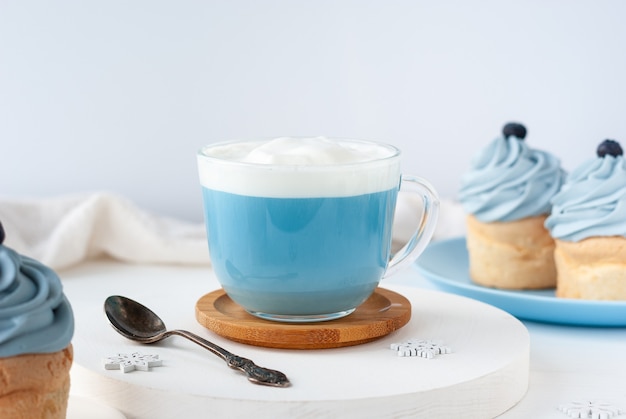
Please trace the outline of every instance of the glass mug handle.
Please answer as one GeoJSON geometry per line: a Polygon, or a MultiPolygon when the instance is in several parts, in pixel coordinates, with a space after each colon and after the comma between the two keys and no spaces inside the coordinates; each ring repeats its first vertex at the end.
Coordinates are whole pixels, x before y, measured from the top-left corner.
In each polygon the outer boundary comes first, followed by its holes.
{"type": "Polygon", "coordinates": [[[389,262],[383,278],[393,275],[400,269],[414,262],[424,250],[430,241],[434,233],[437,223],[440,203],[437,193],[431,184],[423,179],[418,177],[407,175],[402,175],[400,189],[404,191],[411,192],[418,195],[421,199],[423,204],[423,211],[418,225],[414,233],[405,245],[393,256],[389,262]]]}

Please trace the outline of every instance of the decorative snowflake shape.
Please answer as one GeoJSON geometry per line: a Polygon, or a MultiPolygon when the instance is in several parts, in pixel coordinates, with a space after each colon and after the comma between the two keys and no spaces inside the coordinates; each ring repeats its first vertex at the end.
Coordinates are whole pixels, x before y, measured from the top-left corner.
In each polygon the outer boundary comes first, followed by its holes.
{"type": "Polygon", "coordinates": [[[396,350],[398,356],[407,357],[414,357],[414,356],[431,359],[437,355],[453,353],[451,347],[444,346],[442,342],[438,341],[428,340],[410,339],[403,343],[392,343],[389,349],[396,350]]]}
{"type": "Polygon", "coordinates": [[[150,367],[162,366],[162,360],[160,360],[158,355],[144,355],[137,352],[129,355],[120,353],[115,356],[105,358],[103,362],[106,370],[120,369],[124,373],[126,373],[134,370],[149,371],[150,367]]]}
{"type": "Polygon", "coordinates": [[[571,418],[596,419],[608,419],[625,413],[613,405],[607,403],[587,401],[588,402],[580,402],[576,401],[558,407],[558,410],[564,413],[571,418]]]}

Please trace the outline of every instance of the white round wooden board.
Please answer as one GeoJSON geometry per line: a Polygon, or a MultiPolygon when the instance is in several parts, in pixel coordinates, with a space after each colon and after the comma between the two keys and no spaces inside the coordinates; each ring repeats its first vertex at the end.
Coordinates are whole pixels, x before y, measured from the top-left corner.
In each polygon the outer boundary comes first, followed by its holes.
{"type": "Polygon", "coordinates": [[[451,294],[408,287],[384,285],[410,299],[413,310],[410,322],[400,330],[373,342],[344,348],[316,350],[271,349],[237,343],[214,334],[198,324],[194,316],[194,305],[199,297],[219,286],[207,268],[185,268],[93,263],[63,273],[64,287],[76,314],[76,332],[74,337],[75,363],[72,369],[72,386],[83,394],[103,402],[132,418],[213,417],[301,418],[316,417],[395,417],[480,418],[495,417],[515,405],[527,392],[529,371],[529,335],[524,325],[506,312],[480,302],[451,294]],[[263,387],[249,383],[243,375],[228,368],[222,360],[183,338],[173,337],[157,345],[141,345],[124,339],[111,328],[103,314],[102,305],[106,297],[113,294],[125,295],[147,305],[162,317],[168,327],[187,329],[207,338],[237,354],[254,360],[258,365],[281,370],[291,379],[292,386],[288,388],[263,387]],[[148,372],[136,371],[127,373],[104,369],[102,359],[116,353],[158,354],[164,364],[148,372]],[[393,343],[402,343],[412,338],[439,341],[454,352],[429,359],[416,357],[400,357],[388,347],[393,343]]]}

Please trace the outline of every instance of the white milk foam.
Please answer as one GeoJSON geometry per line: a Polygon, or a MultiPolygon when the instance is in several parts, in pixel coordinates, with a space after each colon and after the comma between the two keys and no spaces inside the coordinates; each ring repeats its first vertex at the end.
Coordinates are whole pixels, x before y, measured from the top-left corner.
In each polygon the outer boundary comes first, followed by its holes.
{"type": "Polygon", "coordinates": [[[223,143],[205,146],[198,154],[198,164],[201,185],[210,189],[244,195],[268,197],[314,197],[351,196],[388,190],[399,186],[400,177],[399,151],[394,147],[380,143],[353,140],[329,139],[324,137],[306,138],[283,137],[265,141],[250,141],[223,143]]]}

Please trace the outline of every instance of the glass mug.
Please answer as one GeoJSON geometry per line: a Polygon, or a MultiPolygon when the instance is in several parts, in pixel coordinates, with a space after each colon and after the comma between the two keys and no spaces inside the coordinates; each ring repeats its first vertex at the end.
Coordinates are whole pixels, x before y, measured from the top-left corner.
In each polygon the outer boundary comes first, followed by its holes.
{"type": "Polygon", "coordinates": [[[224,142],[205,146],[198,153],[198,169],[203,196],[204,212],[210,257],[217,279],[228,296],[251,314],[264,319],[287,322],[310,322],[336,319],[350,314],[373,293],[382,278],[415,261],[431,239],[438,218],[439,202],[437,193],[429,183],[417,177],[402,175],[400,171],[400,151],[394,146],[376,142],[347,139],[285,137],[271,140],[224,142]],[[418,194],[422,200],[424,209],[417,228],[406,245],[391,258],[392,227],[399,188],[418,194]]]}

